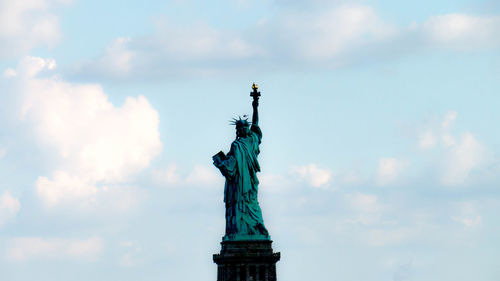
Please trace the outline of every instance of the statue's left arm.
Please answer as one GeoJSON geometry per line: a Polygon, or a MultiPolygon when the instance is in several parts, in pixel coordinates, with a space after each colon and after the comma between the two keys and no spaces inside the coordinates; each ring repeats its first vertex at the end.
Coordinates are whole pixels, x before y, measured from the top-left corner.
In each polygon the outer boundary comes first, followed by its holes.
{"type": "Polygon", "coordinates": [[[214,165],[219,169],[223,176],[230,180],[235,176],[236,171],[237,167],[236,160],[234,156],[234,144],[233,144],[230,151],[227,155],[227,158],[223,160],[219,161],[214,161],[214,165]]]}
{"type": "Polygon", "coordinates": [[[254,100],[252,103],[253,108],[252,125],[250,129],[250,130],[256,134],[259,145],[261,143],[262,133],[262,132],[258,124],[259,119],[258,112],[258,99],[254,99],[254,100]]]}

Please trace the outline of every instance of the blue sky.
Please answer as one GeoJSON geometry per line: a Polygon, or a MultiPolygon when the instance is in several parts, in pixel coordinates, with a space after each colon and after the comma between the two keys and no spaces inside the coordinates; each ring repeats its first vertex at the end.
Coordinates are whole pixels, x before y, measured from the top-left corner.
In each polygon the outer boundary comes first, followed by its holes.
{"type": "Polygon", "coordinates": [[[499,123],[500,27],[500,5],[494,1],[284,1],[194,1],[125,1],[28,0],[24,1],[0,1],[0,130],[0,279],[10,281],[33,280],[215,280],[217,269],[210,256],[219,251],[224,229],[223,179],[211,162],[211,156],[220,150],[228,151],[235,132],[228,122],[232,117],[251,113],[250,85],[255,81],[261,90],[260,123],[264,135],[259,158],[261,165],[259,199],[275,250],[283,255],[277,267],[279,280],[398,281],[419,280],[460,281],[493,281],[500,280],[499,245],[500,225],[500,135],[494,128],[499,123]]]}

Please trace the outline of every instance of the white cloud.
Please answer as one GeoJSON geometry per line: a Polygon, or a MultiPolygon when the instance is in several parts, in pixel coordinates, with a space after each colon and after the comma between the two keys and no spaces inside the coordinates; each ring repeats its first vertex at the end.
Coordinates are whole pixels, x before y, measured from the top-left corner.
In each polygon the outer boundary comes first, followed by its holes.
{"type": "Polygon", "coordinates": [[[448,111],[442,118],[434,119],[431,123],[426,125],[424,130],[418,137],[418,143],[420,148],[425,149],[435,148],[437,144],[441,144],[436,151],[439,159],[435,159],[431,162],[438,164],[432,168],[439,171],[440,183],[449,186],[457,186],[467,184],[490,172],[489,164],[494,163],[494,154],[486,147],[470,132],[466,132],[460,135],[455,133],[452,129],[457,119],[458,115],[457,111],[448,111]]]}
{"type": "Polygon", "coordinates": [[[319,168],[316,164],[311,164],[307,165],[298,167],[294,167],[291,169],[291,173],[299,176],[303,180],[304,180],[313,187],[320,188],[324,188],[328,187],[327,183],[328,184],[332,176],[331,170],[319,168]]]}
{"type": "Polygon", "coordinates": [[[41,176],[37,180],[35,184],[36,193],[46,206],[51,208],[58,207],[63,207],[75,209],[82,211],[91,212],[111,211],[120,212],[134,208],[145,196],[144,192],[137,188],[124,185],[108,185],[95,183],[93,184],[89,181],[78,176],[74,176],[64,171],[54,171],[51,178],[41,176]]]}
{"type": "Polygon", "coordinates": [[[102,64],[111,68],[112,71],[117,71],[117,74],[120,74],[129,72],[131,67],[131,60],[135,54],[129,50],[127,45],[130,41],[130,38],[117,38],[112,44],[106,51],[106,55],[102,64]]]}
{"type": "Polygon", "coordinates": [[[153,181],[158,184],[165,184],[169,186],[175,186],[179,185],[182,181],[181,177],[178,174],[178,169],[177,165],[172,163],[173,164],[169,164],[166,168],[162,169],[154,169],[152,172],[153,181]]]}
{"type": "Polygon", "coordinates": [[[44,201],[46,205],[53,207],[65,201],[75,201],[84,200],[95,197],[98,193],[99,189],[88,181],[80,178],[77,176],[72,176],[64,171],[55,171],[52,176],[52,180],[46,177],[39,177],[36,183],[36,189],[37,193],[44,201]]]}
{"type": "Polygon", "coordinates": [[[471,217],[452,217],[453,220],[461,223],[467,227],[472,227],[478,225],[480,225],[482,222],[482,216],[478,215],[471,217]]]}
{"type": "Polygon", "coordinates": [[[5,70],[3,74],[4,74],[4,77],[9,78],[11,78],[17,76],[17,72],[13,69],[9,68],[5,70]]]}
{"type": "Polygon", "coordinates": [[[482,224],[482,217],[478,211],[474,203],[470,202],[464,202],[460,204],[457,211],[457,215],[451,217],[453,221],[459,222],[468,228],[479,226],[482,224]]]}
{"type": "Polygon", "coordinates": [[[500,17],[475,16],[463,14],[448,14],[433,16],[420,23],[413,23],[408,26],[397,26],[383,19],[370,6],[355,4],[341,4],[336,6],[323,5],[321,9],[296,9],[279,11],[273,17],[257,19],[255,24],[244,29],[215,28],[203,23],[183,25],[160,21],[154,33],[146,36],[115,40],[100,58],[79,64],[76,68],[77,75],[100,75],[124,78],[163,78],[165,74],[178,75],[186,74],[195,75],[212,75],[235,70],[250,71],[288,66],[296,66],[312,68],[329,68],[360,63],[382,58],[392,58],[420,50],[446,48],[460,51],[500,46],[500,17]]]}
{"type": "Polygon", "coordinates": [[[223,184],[223,177],[215,168],[197,165],[196,164],[190,174],[186,178],[186,183],[190,185],[196,185],[202,187],[215,186],[213,185],[223,184]]]}
{"type": "Polygon", "coordinates": [[[135,244],[131,241],[125,240],[126,241],[122,241],[117,244],[121,247],[124,247],[129,248],[127,247],[131,247],[135,244]]]}
{"type": "Polygon", "coordinates": [[[138,254],[142,252],[142,247],[136,245],[135,246],[133,242],[129,241],[124,241],[119,244],[120,248],[125,248],[126,252],[120,256],[119,260],[118,261],[118,265],[125,267],[131,267],[136,265],[142,261],[138,258],[138,254]]]}
{"type": "Polygon", "coordinates": [[[248,57],[260,52],[258,48],[252,45],[241,36],[228,30],[226,31],[220,31],[202,23],[190,26],[176,26],[164,21],[158,23],[157,28],[157,33],[152,37],[143,38],[144,40],[143,44],[163,53],[163,55],[176,60],[181,59],[185,60],[202,59],[211,59],[218,58],[220,59],[231,58],[235,59],[248,57]]]}
{"type": "Polygon", "coordinates": [[[56,63],[54,59],[49,58],[45,59],[37,57],[25,56],[19,62],[16,70],[8,68],[5,72],[10,72],[12,75],[8,78],[13,78],[17,76],[21,79],[28,79],[32,78],[41,72],[48,70],[52,70],[56,68],[56,63]]]}
{"type": "Polygon", "coordinates": [[[151,160],[162,151],[158,128],[160,119],[157,112],[142,95],[137,98],[127,97],[123,106],[117,107],[111,103],[100,85],[92,84],[75,84],[66,82],[55,76],[47,78],[36,78],[37,73],[55,68],[55,61],[38,58],[26,57],[21,62],[18,68],[20,83],[19,93],[23,98],[22,117],[31,123],[39,141],[45,146],[54,150],[59,157],[60,167],[55,169],[51,177],[41,176],[36,182],[37,193],[47,206],[55,206],[67,199],[82,200],[90,200],[98,193],[104,190],[103,184],[118,184],[126,182],[137,173],[148,167],[151,160]]]}
{"type": "Polygon", "coordinates": [[[449,134],[445,134],[441,136],[441,140],[444,146],[449,147],[454,146],[456,142],[455,139],[456,138],[449,134]]]}
{"type": "Polygon", "coordinates": [[[445,130],[449,129],[454,123],[455,122],[458,115],[459,114],[455,111],[450,111],[446,113],[441,124],[441,127],[445,130]]]}
{"type": "Polygon", "coordinates": [[[334,176],[335,180],[335,184],[339,186],[353,186],[361,184],[367,180],[364,177],[360,172],[358,168],[356,169],[351,169],[340,171],[336,171],[334,176]]]}
{"type": "Polygon", "coordinates": [[[358,192],[356,192],[351,194],[347,194],[346,197],[351,206],[355,209],[359,211],[368,212],[372,212],[379,211],[380,207],[378,203],[378,199],[376,195],[366,194],[358,192]]]}
{"type": "Polygon", "coordinates": [[[346,194],[345,199],[349,206],[354,212],[354,217],[346,220],[349,223],[359,223],[363,225],[375,225],[380,222],[381,218],[382,205],[378,201],[378,197],[375,195],[358,192],[353,192],[355,193],[346,194]]]}
{"type": "Polygon", "coordinates": [[[21,237],[11,239],[7,245],[6,258],[12,262],[23,262],[33,260],[65,260],[69,259],[81,261],[92,262],[97,260],[102,252],[103,246],[102,240],[98,237],[94,237],[86,239],[70,239],[54,238],[46,239],[39,237],[21,237]]]}
{"type": "Polygon", "coordinates": [[[345,5],[332,9],[326,10],[316,14],[309,14],[305,13],[286,15],[279,24],[279,32],[284,36],[289,36],[284,44],[290,44],[295,51],[298,57],[313,59],[321,59],[330,58],[350,49],[367,43],[384,39],[392,36],[395,31],[393,27],[383,22],[370,7],[361,5],[345,5]]]}
{"type": "Polygon", "coordinates": [[[500,25],[500,17],[476,16],[461,14],[446,14],[432,17],[422,24],[422,30],[432,44],[435,44],[439,47],[443,47],[463,49],[468,49],[480,47],[492,47],[500,45],[500,33],[499,29],[500,25]]]}
{"type": "Polygon", "coordinates": [[[0,227],[4,225],[7,221],[11,220],[19,211],[21,207],[21,205],[17,198],[14,198],[10,193],[6,191],[0,197],[0,227]]]}
{"type": "Polygon", "coordinates": [[[387,185],[393,183],[398,180],[402,172],[406,166],[404,162],[395,158],[380,158],[379,161],[376,174],[376,181],[378,185],[387,185]]]}
{"type": "Polygon", "coordinates": [[[425,149],[434,147],[436,143],[436,138],[432,132],[433,131],[427,131],[418,136],[419,142],[419,144],[420,148],[425,149]]]}
{"type": "Polygon", "coordinates": [[[178,166],[174,164],[170,164],[164,169],[156,169],[152,171],[153,180],[156,184],[161,185],[165,185],[168,187],[176,187],[189,186],[205,188],[206,187],[223,186],[224,182],[224,177],[219,173],[215,167],[212,167],[200,165],[194,165],[190,172],[185,176],[181,176],[178,170],[178,166]]]}
{"type": "Polygon", "coordinates": [[[132,253],[127,253],[123,255],[122,255],[119,260],[118,264],[121,266],[125,267],[129,267],[134,266],[135,263],[133,258],[132,253]]]}
{"type": "Polygon", "coordinates": [[[52,47],[57,44],[61,36],[58,17],[50,10],[64,1],[50,0],[40,0],[18,1],[0,0],[0,57],[8,57],[23,54],[35,47],[43,46],[52,47]]]}
{"type": "Polygon", "coordinates": [[[426,127],[432,127],[430,128],[426,128],[423,132],[418,135],[418,143],[420,148],[424,149],[428,149],[433,148],[439,143],[446,147],[452,147],[455,143],[455,137],[451,134],[451,130],[455,122],[458,115],[457,111],[448,111],[444,116],[438,125],[436,124],[432,124],[426,127]]]}
{"type": "Polygon", "coordinates": [[[218,71],[213,62],[221,62],[227,66],[239,67],[238,62],[260,56],[266,52],[245,38],[244,34],[230,30],[219,30],[203,23],[198,23],[193,25],[181,26],[175,25],[165,21],[158,21],[154,34],[133,38],[119,38],[113,41],[100,58],[77,63],[73,72],[90,76],[101,75],[114,78],[141,77],[164,77],[164,72],[176,76],[184,73],[203,75],[211,74],[218,71]],[[153,69],[153,72],[143,73],[149,69],[153,69]]]}
{"type": "Polygon", "coordinates": [[[405,199],[399,196],[384,199],[394,201],[382,204],[377,195],[358,192],[354,192],[345,195],[344,200],[353,213],[343,215],[349,218],[344,220],[340,231],[354,231],[353,235],[362,242],[370,246],[405,245],[409,243],[421,243],[429,245],[446,244],[453,247],[462,246],[464,242],[473,239],[474,232],[463,232],[457,233],[457,228],[455,222],[469,229],[474,229],[482,224],[482,215],[477,211],[478,202],[463,202],[450,204],[446,202],[436,201],[436,204],[422,207],[422,204],[416,204],[407,201],[427,199],[412,196],[405,199]]]}
{"type": "Polygon", "coordinates": [[[294,187],[294,183],[289,180],[291,179],[280,174],[267,173],[263,173],[258,176],[259,178],[259,191],[263,192],[276,193],[280,193],[288,191],[294,187]]]}
{"type": "Polygon", "coordinates": [[[344,5],[323,10],[319,13],[310,13],[306,12],[281,14],[275,18],[258,20],[255,25],[245,30],[217,29],[202,23],[181,26],[164,21],[159,21],[155,32],[151,35],[133,38],[119,38],[110,45],[101,57],[75,65],[75,73],[82,75],[103,75],[114,78],[119,77],[162,77],[159,73],[210,75],[229,69],[251,69],[260,63],[273,64],[282,64],[282,60],[296,64],[324,62],[334,58],[344,61],[343,54],[370,44],[381,42],[394,35],[395,28],[379,19],[375,12],[369,6],[357,5],[344,5]],[[143,69],[152,69],[152,73],[143,73],[143,69]]]}
{"type": "Polygon", "coordinates": [[[441,124],[441,139],[444,146],[449,147],[454,145],[455,143],[455,139],[449,132],[457,117],[458,113],[454,111],[451,111],[446,113],[441,124]]]}
{"type": "Polygon", "coordinates": [[[455,145],[451,146],[444,161],[442,178],[441,179],[443,184],[448,185],[457,185],[464,184],[469,178],[472,172],[482,167],[490,161],[490,155],[484,147],[471,133],[467,132],[462,137],[460,141],[455,145]]]}
{"type": "Polygon", "coordinates": [[[0,158],[2,158],[6,155],[8,150],[6,150],[8,149],[4,147],[0,147],[0,158]]]}
{"type": "Polygon", "coordinates": [[[123,77],[132,72],[133,60],[136,54],[129,46],[131,39],[122,37],[114,40],[106,49],[105,53],[101,57],[94,61],[89,61],[81,63],[77,66],[78,71],[87,71],[95,73],[100,73],[112,76],[113,77],[123,77]]]}

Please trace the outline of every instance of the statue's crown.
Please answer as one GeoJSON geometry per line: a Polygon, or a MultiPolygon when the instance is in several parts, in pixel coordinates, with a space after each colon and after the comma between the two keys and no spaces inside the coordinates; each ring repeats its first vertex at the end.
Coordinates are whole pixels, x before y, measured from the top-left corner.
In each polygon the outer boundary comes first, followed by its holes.
{"type": "Polygon", "coordinates": [[[241,116],[238,116],[238,119],[234,118],[230,121],[231,126],[232,125],[236,125],[236,127],[248,127],[250,124],[250,122],[248,122],[248,118],[247,115],[243,115],[243,119],[241,116]]]}

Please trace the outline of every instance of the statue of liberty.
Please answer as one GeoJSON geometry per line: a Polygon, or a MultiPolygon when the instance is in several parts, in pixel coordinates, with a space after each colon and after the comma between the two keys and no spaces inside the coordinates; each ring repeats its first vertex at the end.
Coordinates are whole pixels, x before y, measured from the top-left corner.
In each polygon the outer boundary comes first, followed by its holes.
{"type": "Polygon", "coordinates": [[[236,139],[232,142],[230,152],[226,155],[221,151],[213,157],[214,164],[221,172],[226,179],[224,193],[224,199],[226,211],[226,226],[225,235],[222,241],[247,240],[270,240],[269,234],[264,225],[261,209],[257,200],[258,194],[258,186],[259,182],[256,173],[260,171],[260,167],[257,158],[259,152],[259,144],[261,143],[262,133],[258,125],[258,109],[260,92],[257,91],[257,85],[253,84],[252,87],[253,91],[250,95],[254,98],[252,103],[253,111],[251,125],[245,116],[233,119],[232,123],[236,128],[236,139]]]}

